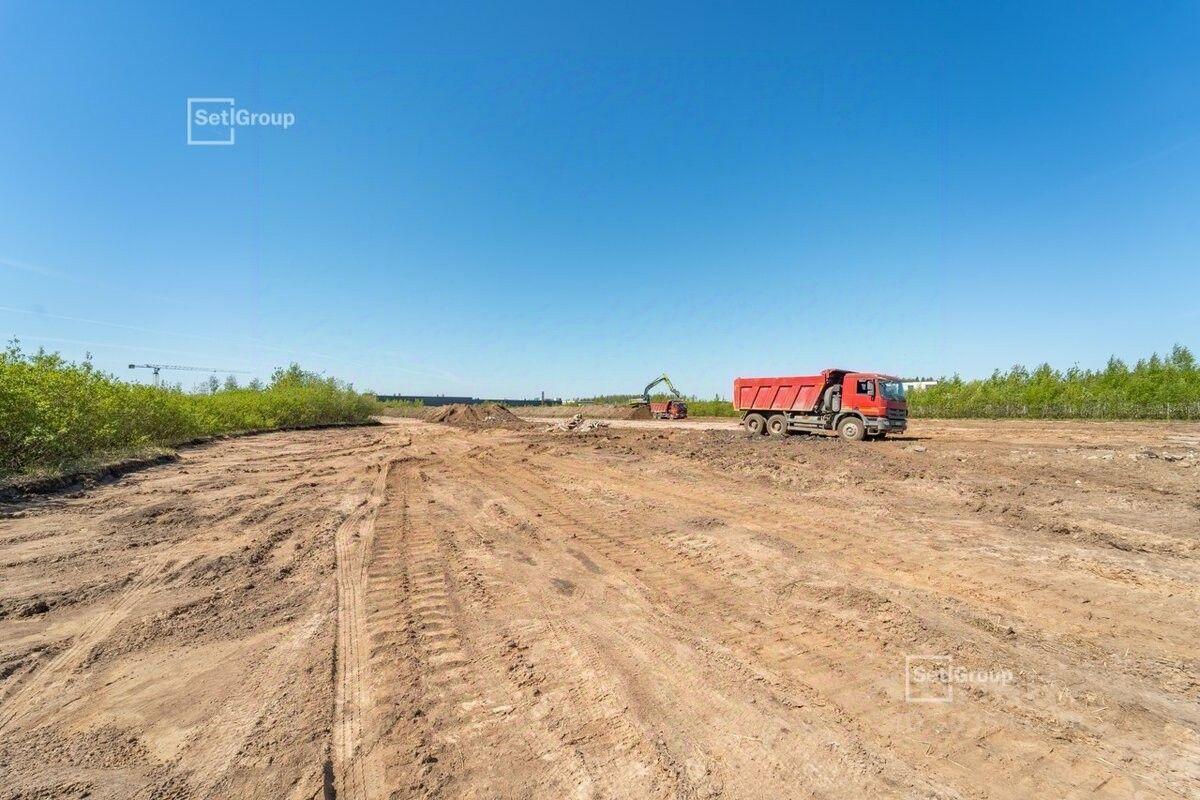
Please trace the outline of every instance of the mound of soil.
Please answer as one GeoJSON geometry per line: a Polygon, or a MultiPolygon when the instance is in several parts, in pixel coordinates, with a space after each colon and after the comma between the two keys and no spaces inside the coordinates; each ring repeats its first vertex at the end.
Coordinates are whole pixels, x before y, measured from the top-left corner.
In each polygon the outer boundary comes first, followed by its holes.
{"type": "Polygon", "coordinates": [[[475,427],[485,426],[504,427],[522,427],[525,423],[503,406],[495,403],[483,404],[454,404],[432,408],[426,412],[424,419],[429,422],[475,427]]]}
{"type": "Polygon", "coordinates": [[[619,407],[614,407],[620,412],[624,412],[613,418],[621,419],[642,420],[654,419],[649,406],[645,404],[623,408],[619,407]]]}

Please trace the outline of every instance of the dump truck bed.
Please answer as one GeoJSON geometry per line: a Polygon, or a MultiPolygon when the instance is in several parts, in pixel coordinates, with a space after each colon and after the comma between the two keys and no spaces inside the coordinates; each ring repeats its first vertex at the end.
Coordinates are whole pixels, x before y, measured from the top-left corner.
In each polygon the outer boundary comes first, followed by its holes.
{"type": "Polygon", "coordinates": [[[818,375],[751,378],[737,378],[734,382],[734,408],[743,411],[786,411],[809,412],[816,407],[824,388],[829,381],[829,372],[824,372],[818,375]]]}

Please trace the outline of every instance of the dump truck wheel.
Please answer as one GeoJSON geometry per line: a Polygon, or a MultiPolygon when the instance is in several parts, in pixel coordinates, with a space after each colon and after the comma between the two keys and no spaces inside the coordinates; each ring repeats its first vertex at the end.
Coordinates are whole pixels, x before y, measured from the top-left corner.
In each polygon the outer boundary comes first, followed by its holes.
{"type": "Polygon", "coordinates": [[[765,430],[766,421],[763,415],[756,413],[750,413],[744,419],[743,424],[748,432],[756,435],[763,434],[765,430]]]}
{"type": "Polygon", "coordinates": [[[780,414],[775,414],[768,418],[766,424],[766,429],[769,434],[773,436],[784,436],[788,432],[786,415],[780,414]]]}
{"type": "Polygon", "coordinates": [[[838,428],[839,435],[844,439],[848,441],[859,441],[863,440],[865,433],[865,426],[863,422],[856,417],[851,416],[845,418],[839,423],[838,428]]]}

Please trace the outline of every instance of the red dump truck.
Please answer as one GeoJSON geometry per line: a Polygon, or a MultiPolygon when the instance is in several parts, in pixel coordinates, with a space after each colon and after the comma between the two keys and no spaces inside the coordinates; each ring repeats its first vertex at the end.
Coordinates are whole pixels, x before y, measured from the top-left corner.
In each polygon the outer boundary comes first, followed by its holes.
{"type": "Polygon", "coordinates": [[[889,433],[901,433],[907,428],[907,406],[902,382],[897,377],[829,368],[817,375],[734,379],[733,406],[743,413],[743,424],[750,433],[781,436],[796,432],[828,431],[836,430],[841,437],[850,441],[885,437],[889,433]]]}
{"type": "Polygon", "coordinates": [[[656,419],[669,419],[674,420],[687,418],[687,403],[681,400],[669,400],[667,401],[654,401],[649,403],[652,416],[656,419]]]}

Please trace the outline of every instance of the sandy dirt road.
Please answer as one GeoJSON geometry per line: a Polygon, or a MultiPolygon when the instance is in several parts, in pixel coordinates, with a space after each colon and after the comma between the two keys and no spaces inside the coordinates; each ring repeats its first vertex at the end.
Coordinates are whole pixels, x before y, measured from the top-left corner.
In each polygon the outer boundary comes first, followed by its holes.
{"type": "Polygon", "coordinates": [[[0,509],[0,798],[766,797],[1105,798],[1200,797],[1200,426],[917,422],[906,439],[856,445],[807,436],[777,440],[663,424],[577,434],[503,429],[477,430],[400,420],[378,427],[276,434],[217,442],[106,486],[0,509]]]}

